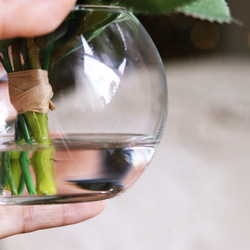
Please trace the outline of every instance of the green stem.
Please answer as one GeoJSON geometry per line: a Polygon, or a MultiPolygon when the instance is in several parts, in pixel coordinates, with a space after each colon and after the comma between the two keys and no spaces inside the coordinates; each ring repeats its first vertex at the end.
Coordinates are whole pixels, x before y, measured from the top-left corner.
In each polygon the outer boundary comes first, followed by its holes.
{"type": "MultiPolygon", "coordinates": [[[[35,173],[36,179],[36,187],[37,193],[49,195],[56,194],[56,188],[52,172],[51,159],[52,154],[51,150],[46,150],[42,151],[37,151],[33,153],[31,160],[33,168],[35,173]]],[[[40,144],[45,144],[47,145],[51,143],[49,137],[48,122],[48,118],[47,114],[43,114],[29,111],[24,113],[24,117],[30,132],[35,141],[40,144]]],[[[41,49],[38,45],[42,43],[42,41],[37,40],[37,44],[34,39],[28,39],[27,43],[27,47],[29,52],[29,56],[30,64],[33,69],[41,68],[41,59],[39,53],[41,49]]],[[[47,45],[45,49],[45,57],[44,57],[42,66],[46,71],[49,64],[49,60],[52,47],[51,40],[52,42],[52,34],[47,37],[47,45]]]]}
{"type": "Polygon", "coordinates": [[[23,173],[22,172],[19,185],[18,190],[18,195],[21,195],[23,192],[25,186],[25,182],[23,173]]]}
{"type": "Polygon", "coordinates": [[[35,173],[36,179],[36,189],[38,194],[45,195],[51,195],[56,194],[57,190],[56,191],[56,186],[54,181],[53,170],[52,163],[53,165],[53,153],[54,149],[52,148],[47,148],[49,149],[39,150],[34,152],[32,156],[31,161],[35,173]]]}
{"type": "Polygon", "coordinates": [[[43,114],[35,112],[27,112],[23,114],[27,123],[28,128],[36,142],[40,143],[41,144],[50,144],[49,133],[47,122],[48,120],[47,114],[43,114]]]}
{"type": "Polygon", "coordinates": [[[29,194],[36,194],[36,192],[31,176],[29,169],[29,164],[28,151],[25,151],[20,153],[20,157],[19,160],[23,175],[25,183],[27,187],[29,194]]]}
{"type": "MultiPolygon", "coordinates": [[[[53,158],[53,153],[54,149],[48,148],[50,149],[39,150],[34,152],[32,156],[31,161],[35,173],[36,179],[36,189],[38,194],[47,195],[51,195],[56,194],[56,186],[54,181],[54,177],[52,172],[53,164],[52,160],[53,158]]],[[[24,115],[34,139],[40,144],[48,145],[50,144],[49,133],[47,123],[47,114],[42,114],[34,112],[26,112],[24,115]]]]}
{"type": "Polygon", "coordinates": [[[2,50],[3,59],[5,67],[7,73],[11,73],[13,71],[12,68],[11,62],[8,52],[8,48],[6,48],[2,50]]]}
{"type": "MultiPolygon", "coordinates": [[[[29,169],[29,164],[28,152],[21,152],[17,161],[20,166],[22,174],[19,176],[18,183],[12,174],[17,174],[16,167],[15,169],[16,162],[10,163],[10,152],[3,153],[1,161],[0,183],[3,187],[7,185],[6,175],[9,182],[8,185],[13,195],[22,194],[24,187],[24,183],[26,184],[29,194],[36,194],[36,192],[29,169]],[[17,185],[18,187],[18,193],[17,190],[17,185]]],[[[17,116],[15,136],[15,140],[17,144],[22,144],[23,137],[28,144],[33,145],[31,134],[37,142],[43,144],[50,144],[47,121],[48,119],[47,114],[41,114],[34,112],[26,112],[25,114],[21,114],[17,116]]],[[[40,52],[44,46],[45,41],[44,39],[40,40],[35,38],[30,38],[26,39],[26,48],[28,52],[28,57],[26,61],[29,62],[30,68],[35,69],[43,68],[48,69],[50,55],[53,44],[52,43],[52,35],[49,35],[47,39],[47,44],[44,52],[45,54],[42,66],[41,64],[40,52]]],[[[20,39],[15,39],[12,44],[12,59],[14,71],[19,71],[23,69],[21,58],[21,53],[23,53],[23,44],[20,39]]],[[[8,48],[2,50],[2,57],[0,54],[0,61],[3,65],[8,73],[13,72],[11,61],[8,52],[8,48]]],[[[42,158],[37,158],[41,160],[48,172],[48,176],[52,176],[51,173],[52,169],[50,160],[51,152],[44,154],[42,158]]],[[[45,190],[49,185],[53,188],[48,188],[48,193],[55,193],[54,181],[49,178],[45,186],[45,190]]],[[[42,167],[34,160],[39,169],[42,167]]],[[[43,178],[46,179],[47,173],[45,172],[43,178]]],[[[38,172],[38,178],[42,175],[38,172]]],[[[40,181],[42,184],[43,180],[40,181]]],[[[32,158],[36,159],[36,157],[32,158]]]]}
{"type": "Polygon", "coordinates": [[[69,51],[79,40],[81,36],[81,35],[86,29],[86,22],[81,22],[79,26],[77,27],[73,33],[66,41],[63,38],[63,43],[58,46],[58,48],[53,51],[50,58],[50,63],[54,63],[56,61],[69,51]]]}
{"type": "Polygon", "coordinates": [[[53,40],[54,32],[50,33],[47,37],[47,41],[44,52],[42,67],[44,70],[48,70],[49,66],[51,52],[53,47],[53,40]]]}
{"type": "Polygon", "coordinates": [[[6,171],[6,172],[10,186],[12,195],[18,195],[17,190],[14,178],[12,172],[10,161],[10,152],[4,152],[3,155],[2,164],[6,171]]]}
{"type": "Polygon", "coordinates": [[[35,38],[27,38],[26,41],[27,48],[29,56],[30,63],[30,67],[33,69],[37,69],[41,68],[40,57],[40,48],[35,42],[35,38]]]}
{"type": "Polygon", "coordinates": [[[5,188],[7,184],[8,180],[5,168],[3,164],[4,153],[2,153],[1,161],[2,165],[1,163],[0,176],[0,184],[1,188],[5,188]]]}
{"type": "MultiPolygon", "coordinates": [[[[29,165],[28,152],[21,152],[20,154],[19,161],[22,172],[22,174],[18,190],[18,194],[22,194],[24,186],[24,182],[26,184],[29,194],[36,194],[36,192],[31,176],[29,169],[29,165]]],[[[31,145],[32,143],[32,139],[31,139],[29,131],[23,114],[19,114],[17,120],[17,127],[21,128],[26,142],[31,145]]],[[[16,137],[19,137],[20,139],[20,131],[16,127],[16,137]]],[[[16,142],[19,143],[20,143],[20,141],[16,142]]]]}
{"type": "Polygon", "coordinates": [[[21,39],[15,39],[12,44],[12,53],[13,61],[14,71],[20,71],[22,70],[22,66],[20,54],[21,46],[21,39]]]}
{"type": "Polygon", "coordinates": [[[28,128],[23,114],[19,114],[18,117],[18,121],[19,119],[20,123],[23,133],[24,137],[26,142],[31,145],[32,144],[32,140],[30,136],[29,130],[28,128]]]}
{"type": "Polygon", "coordinates": [[[89,42],[90,41],[106,27],[113,21],[117,18],[119,14],[115,13],[113,14],[111,14],[105,19],[101,22],[98,23],[87,30],[84,34],[85,39],[89,42]]]}
{"type": "Polygon", "coordinates": [[[17,144],[21,144],[22,140],[23,142],[24,137],[22,131],[22,126],[21,126],[19,117],[17,114],[16,118],[15,127],[15,143],[17,144]]]}
{"type": "Polygon", "coordinates": [[[81,36],[84,34],[85,39],[89,42],[92,39],[97,35],[107,26],[114,20],[117,18],[118,14],[105,13],[97,12],[99,13],[85,13],[82,17],[78,16],[79,21],[80,20],[84,19],[84,22],[80,22],[80,24],[71,35],[67,38],[63,37],[58,41],[56,45],[54,45],[54,50],[51,55],[50,60],[50,64],[53,64],[69,54],[75,51],[80,47],[82,47],[81,36]]]}
{"type": "MultiPolygon", "coordinates": [[[[19,162],[20,153],[17,151],[11,151],[10,154],[10,160],[9,158],[10,163],[11,173],[12,173],[16,188],[19,187],[20,183],[21,175],[21,170],[19,162]]],[[[8,182],[6,186],[5,185],[5,189],[11,191],[11,185],[14,185],[9,182],[8,182]]]]}

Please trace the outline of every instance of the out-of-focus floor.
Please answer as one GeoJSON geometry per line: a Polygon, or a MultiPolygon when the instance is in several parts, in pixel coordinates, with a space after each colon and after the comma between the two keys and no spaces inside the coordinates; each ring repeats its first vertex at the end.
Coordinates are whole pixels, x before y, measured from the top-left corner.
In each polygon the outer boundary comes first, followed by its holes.
{"type": "Polygon", "coordinates": [[[137,249],[150,250],[154,249],[163,250],[233,250],[237,249],[244,250],[250,249],[250,58],[242,58],[233,57],[224,59],[215,58],[202,60],[172,62],[166,65],[169,89],[169,113],[166,127],[162,142],[149,168],[134,186],[121,196],[108,201],[105,211],[97,217],[88,221],[75,225],[14,236],[0,241],[0,249],[5,250],[21,249],[30,250],[50,249],[57,250],[79,249],[94,250],[120,250],[137,249]]]}

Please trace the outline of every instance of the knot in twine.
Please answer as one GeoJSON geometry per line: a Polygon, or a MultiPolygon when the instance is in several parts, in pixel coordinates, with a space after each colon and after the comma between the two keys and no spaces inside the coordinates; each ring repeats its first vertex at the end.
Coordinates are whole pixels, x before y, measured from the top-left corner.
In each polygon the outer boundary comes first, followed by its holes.
{"type": "Polygon", "coordinates": [[[54,104],[50,100],[53,95],[52,87],[49,83],[48,77],[48,73],[46,70],[38,69],[34,69],[30,70],[26,70],[14,72],[8,74],[9,84],[9,90],[10,100],[12,104],[16,110],[19,115],[28,111],[34,111],[40,113],[48,113],[49,109],[54,110],[55,108],[54,104]]]}

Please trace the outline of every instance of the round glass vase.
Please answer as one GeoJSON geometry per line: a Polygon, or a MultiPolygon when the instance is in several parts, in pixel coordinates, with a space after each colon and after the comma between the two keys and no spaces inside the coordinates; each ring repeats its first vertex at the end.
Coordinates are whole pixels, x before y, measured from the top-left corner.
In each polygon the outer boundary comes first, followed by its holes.
{"type": "Polygon", "coordinates": [[[118,7],[91,5],[76,5],[69,15],[57,29],[49,34],[40,37],[22,38],[0,41],[0,60],[8,74],[10,100],[17,113],[14,118],[4,97],[0,100],[1,104],[0,117],[0,158],[1,162],[0,177],[0,204],[39,204],[83,202],[110,198],[115,196],[128,188],[138,179],[150,162],[160,141],[165,123],[167,112],[167,88],[165,72],[161,59],[151,39],[136,17],[128,10],[118,7]]]}

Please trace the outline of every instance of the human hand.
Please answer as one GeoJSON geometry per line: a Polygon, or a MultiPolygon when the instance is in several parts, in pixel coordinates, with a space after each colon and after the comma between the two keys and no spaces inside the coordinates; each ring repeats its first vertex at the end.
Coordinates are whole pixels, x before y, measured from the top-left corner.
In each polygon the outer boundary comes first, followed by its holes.
{"type": "MultiPolygon", "coordinates": [[[[53,205],[17,206],[18,205],[10,206],[0,206],[0,222],[1,226],[0,233],[0,238],[2,238],[21,233],[34,231],[36,230],[67,225],[84,221],[97,215],[103,210],[105,204],[104,200],[99,202],[81,203],[57,205],[53,205]]],[[[75,0],[12,0],[13,1],[0,0],[0,39],[4,39],[22,36],[32,36],[41,35],[49,32],[56,28],[70,11],[75,4],[75,0]]]]}
{"type": "Polygon", "coordinates": [[[76,0],[14,0],[9,1],[4,0],[0,0],[0,39],[4,39],[9,38],[27,36],[25,37],[41,35],[48,33],[56,28],[62,21],[67,15],[75,4],[76,0]]]}
{"type": "MultiPolygon", "coordinates": [[[[98,201],[100,202],[78,203],[73,204],[51,205],[38,205],[30,206],[26,205],[22,206],[13,205],[15,206],[4,205],[0,206],[0,222],[1,226],[0,231],[0,239],[6,237],[17,234],[48,228],[62,226],[76,223],[84,221],[97,215],[102,211],[105,205],[105,201],[98,201]]],[[[0,93],[7,93],[7,83],[0,83],[0,93]]],[[[6,105],[11,108],[11,106],[8,99],[4,99],[0,97],[1,105],[6,105]]],[[[14,119],[15,115],[14,111],[9,113],[9,119],[14,119]]],[[[90,159],[88,157],[84,158],[84,157],[78,160],[87,161],[90,159]]],[[[6,96],[7,94],[2,96],[6,96]]]]}
{"type": "Polygon", "coordinates": [[[0,206],[0,222],[1,226],[0,233],[0,239],[13,235],[22,233],[31,232],[36,230],[49,228],[62,226],[76,223],[84,221],[93,217],[100,213],[103,209],[106,201],[97,201],[99,202],[79,203],[70,204],[54,205],[35,205],[31,206],[27,205],[21,206],[14,205],[12,206],[6,205],[0,206]]]}

